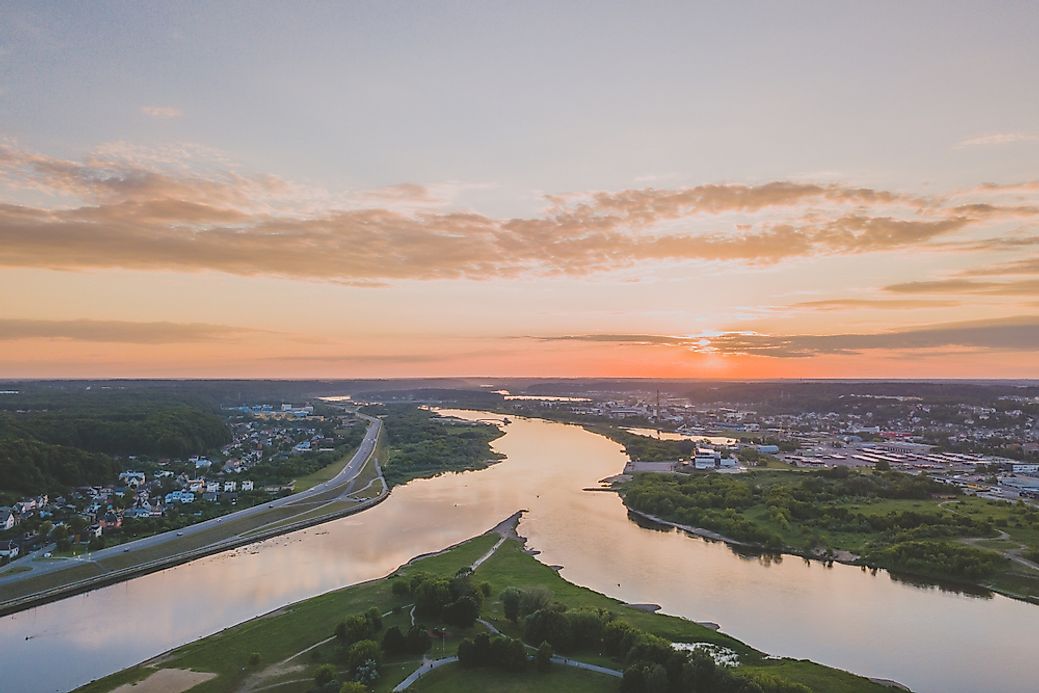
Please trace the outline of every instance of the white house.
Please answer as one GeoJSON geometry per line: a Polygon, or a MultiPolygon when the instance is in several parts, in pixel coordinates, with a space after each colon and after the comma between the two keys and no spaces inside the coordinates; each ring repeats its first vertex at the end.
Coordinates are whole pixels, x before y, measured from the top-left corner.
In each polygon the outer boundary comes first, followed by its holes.
{"type": "Polygon", "coordinates": [[[225,492],[232,492],[236,491],[237,487],[237,482],[232,480],[224,481],[223,490],[225,492]]]}
{"type": "Polygon", "coordinates": [[[12,529],[15,525],[15,517],[11,507],[0,507],[0,530],[6,531],[12,529]]]}
{"type": "Polygon", "coordinates": [[[1035,463],[1022,463],[1016,462],[1011,465],[1012,472],[1019,473],[1030,474],[1039,473],[1039,464],[1035,463]]]}
{"type": "Polygon", "coordinates": [[[220,481],[206,481],[205,491],[211,493],[220,492],[220,481]]]}
{"type": "Polygon", "coordinates": [[[241,488],[242,491],[250,491],[254,490],[254,482],[251,480],[243,480],[241,488]]]}
{"type": "Polygon", "coordinates": [[[166,494],[164,498],[166,504],[179,503],[185,504],[194,502],[195,498],[195,494],[188,491],[174,491],[166,494]]]}
{"type": "Polygon", "coordinates": [[[4,541],[0,541],[0,558],[7,558],[12,560],[19,555],[19,545],[12,541],[8,540],[4,541]]]}
{"type": "Polygon", "coordinates": [[[146,482],[146,474],[142,471],[124,471],[119,474],[118,478],[124,482],[129,487],[136,488],[142,485],[146,482]]]}

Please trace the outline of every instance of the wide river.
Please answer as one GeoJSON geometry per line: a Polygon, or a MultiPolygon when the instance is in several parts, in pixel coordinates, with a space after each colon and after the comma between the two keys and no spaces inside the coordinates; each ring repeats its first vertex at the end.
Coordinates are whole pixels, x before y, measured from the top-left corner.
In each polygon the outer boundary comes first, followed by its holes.
{"type": "MultiPolygon", "coordinates": [[[[361,514],[236,550],[220,554],[0,619],[0,689],[8,693],[64,691],[285,604],[387,573],[415,555],[445,547],[486,530],[518,509],[529,509],[519,528],[544,563],[562,565],[566,579],[629,602],[661,604],[664,612],[720,624],[725,631],[766,652],[814,660],[865,675],[894,679],[922,692],[1034,691],[1039,607],[1000,597],[981,598],[898,582],[883,572],[874,575],[842,564],[829,568],[791,556],[777,562],[739,556],[725,546],[675,532],[646,529],[631,521],[616,494],[581,490],[623,469],[625,458],[618,444],[577,427],[539,420],[517,419],[493,445],[508,458],[486,470],[416,481],[395,489],[387,501],[361,514]]],[[[493,415],[453,410],[445,413],[472,419],[493,415]]]]}

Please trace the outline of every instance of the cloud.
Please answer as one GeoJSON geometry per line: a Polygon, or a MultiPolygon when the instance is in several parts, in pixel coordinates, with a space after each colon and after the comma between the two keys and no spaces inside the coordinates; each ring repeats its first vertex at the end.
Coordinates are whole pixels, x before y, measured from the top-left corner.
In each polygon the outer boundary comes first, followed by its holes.
{"type": "Polygon", "coordinates": [[[777,358],[804,358],[822,355],[852,355],[874,350],[910,351],[961,348],[979,350],[1032,352],[1039,350],[1039,316],[1023,316],[988,320],[948,323],[876,333],[857,333],[776,335],[745,332],[729,332],[715,335],[689,336],[602,334],[534,337],[542,341],[565,341],[657,346],[667,348],[678,348],[697,353],[709,353],[734,356],[755,356],[777,358]]]}
{"type": "Polygon", "coordinates": [[[146,322],[94,320],[44,320],[0,318],[0,340],[54,339],[71,341],[147,344],[190,343],[232,340],[258,334],[258,330],[200,323],[146,322]]]}
{"type": "Polygon", "coordinates": [[[1030,279],[1018,281],[991,281],[962,278],[951,278],[949,279],[900,283],[887,286],[885,290],[896,293],[909,294],[971,294],[1001,296],[1020,296],[1039,295],[1039,279],[1030,279]]]}
{"type": "Polygon", "coordinates": [[[79,161],[58,159],[0,142],[0,184],[48,194],[63,201],[47,207],[0,203],[0,266],[76,270],[102,268],[185,271],[213,270],[241,275],[268,275],[326,280],[369,287],[394,279],[434,279],[577,275],[620,269],[647,262],[726,261],[761,264],[797,257],[863,253],[927,247],[959,233],[1006,221],[1039,216],[1039,204],[998,205],[975,200],[928,198],[863,187],[778,181],[758,185],[716,184],[670,189],[651,188],[548,196],[543,214],[526,218],[501,218],[445,207],[436,188],[409,183],[337,199],[272,176],[246,175],[219,164],[200,171],[175,152],[141,154],[120,148],[79,161]]]}
{"type": "Polygon", "coordinates": [[[1001,133],[991,133],[967,138],[957,143],[956,148],[962,148],[976,146],[982,146],[999,145],[1026,142],[1039,142],[1039,134],[1022,132],[1003,132],[1001,133]]]}
{"type": "Polygon", "coordinates": [[[141,106],[140,111],[147,116],[158,119],[177,119],[183,117],[183,111],[179,108],[168,106],[141,106]]]}
{"type": "Polygon", "coordinates": [[[948,300],[926,299],[866,299],[840,298],[836,299],[816,300],[797,303],[791,307],[821,310],[840,310],[861,308],[894,309],[910,309],[951,307],[961,305],[958,301],[948,300]]]}

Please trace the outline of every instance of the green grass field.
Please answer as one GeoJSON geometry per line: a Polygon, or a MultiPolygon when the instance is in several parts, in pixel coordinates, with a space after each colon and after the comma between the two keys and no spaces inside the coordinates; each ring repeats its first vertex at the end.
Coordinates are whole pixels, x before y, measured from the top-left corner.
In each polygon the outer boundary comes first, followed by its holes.
{"type": "Polygon", "coordinates": [[[443,667],[420,679],[409,690],[419,693],[458,693],[464,691],[493,691],[497,693],[556,693],[564,691],[568,693],[600,693],[620,690],[620,680],[606,675],[553,664],[549,671],[542,673],[531,671],[516,673],[476,669],[463,669],[454,663],[443,667]]]}

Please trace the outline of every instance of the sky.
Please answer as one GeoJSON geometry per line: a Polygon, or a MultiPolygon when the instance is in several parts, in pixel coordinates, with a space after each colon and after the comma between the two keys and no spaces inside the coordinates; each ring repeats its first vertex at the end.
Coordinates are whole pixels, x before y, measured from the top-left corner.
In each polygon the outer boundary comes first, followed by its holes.
{"type": "Polygon", "coordinates": [[[1039,4],[1028,2],[592,2],[96,3],[0,2],[0,377],[373,377],[460,376],[767,378],[1039,378],[1039,4]]]}

